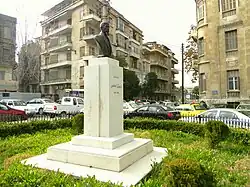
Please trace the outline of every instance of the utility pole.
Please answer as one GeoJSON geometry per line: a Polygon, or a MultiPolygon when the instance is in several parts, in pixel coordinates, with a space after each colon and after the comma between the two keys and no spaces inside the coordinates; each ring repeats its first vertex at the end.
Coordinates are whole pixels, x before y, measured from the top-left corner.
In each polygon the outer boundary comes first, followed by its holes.
{"type": "Polygon", "coordinates": [[[182,43],[181,51],[182,55],[182,91],[181,89],[182,97],[182,104],[186,103],[185,102],[184,86],[184,44],[182,43]]]}

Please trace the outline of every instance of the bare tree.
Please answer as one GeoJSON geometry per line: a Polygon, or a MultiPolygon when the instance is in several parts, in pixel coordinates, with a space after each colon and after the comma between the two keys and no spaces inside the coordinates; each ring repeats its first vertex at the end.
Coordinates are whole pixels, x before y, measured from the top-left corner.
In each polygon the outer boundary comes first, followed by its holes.
{"type": "Polygon", "coordinates": [[[186,47],[184,52],[184,56],[185,68],[187,72],[191,72],[192,74],[192,81],[193,83],[197,81],[198,79],[198,63],[197,65],[198,59],[198,50],[197,41],[196,32],[196,28],[195,26],[191,26],[191,28],[188,34],[189,34],[189,38],[188,36],[186,47]]]}
{"type": "Polygon", "coordinates": [[[30,90],[30,85],[34,85],[38,86],[40,82],[40,52],[41,52],[39,40],[35,41],[29,41],[21,47],[21,48],[18,55],[19,61],[17,71],[17,75],[19,83],[19,91],[25,92],[29,92],[30,90]]]}

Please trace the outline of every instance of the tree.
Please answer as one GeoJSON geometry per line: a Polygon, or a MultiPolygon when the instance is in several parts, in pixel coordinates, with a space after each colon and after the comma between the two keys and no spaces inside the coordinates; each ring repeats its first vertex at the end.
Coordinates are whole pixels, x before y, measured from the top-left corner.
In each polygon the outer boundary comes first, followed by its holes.
{"type": "Polygon", "coordinates": [[[199,86],[195,86],[192,91],[192,95],[193,95],[195,99],[199,99],[199,86]]]}
{"type": "Polygon", "coordinates": [[[125,57],[115,57],[113,58],[119,61],[119,66],[122,67],[123,67],[123,81],[124,95],[124,99],[127,100],[132,100],[133,98],[138,96],[141,90],[139,78],[137,76],[134,71],[131,71],[124,68],[127,67],[128,64],[125,57]]]}
{"type": "Polygon", "coordinates": [[[196,28],[195,26],[191,26],[191,28],[188,34],[189,34],[189,38],[188,36],[186,47],[184,52],[184,56],[185,68],[188,73],[191,72],[192,72],[192,77],[193,75],[192,81],[193,83],[197,81],[198,79],[198,64],[197,66],[198,58],[198,53],[197,38],[195,32],[196,34],[196,28]]]}
{"type": "Polygon", "coordinates": [[[18,55],[19,61],[17,71],[17,75],[19,82],[19,91],[25,92],[29,92],[29,86],[33,84],[38,85],[39,85],[40,79],[40,46],[39,41],[28,41],[27,43],[22,46],[20,50],[18,55]]]}
{"type": "Polygon", "coordinates": [[[147,97],[152,98],[152,97],[155,93],[155,91],[159,88],[158,83],[157,77],[156,73],[152,72],[149,72],[145,77],[145,81],[143,85],[142,86],[143,91],[143,95],[147,97]]]}

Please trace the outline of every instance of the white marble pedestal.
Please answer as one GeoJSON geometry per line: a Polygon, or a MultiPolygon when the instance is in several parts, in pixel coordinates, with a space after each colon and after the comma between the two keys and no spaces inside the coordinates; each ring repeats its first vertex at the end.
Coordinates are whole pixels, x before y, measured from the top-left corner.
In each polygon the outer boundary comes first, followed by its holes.
{"type": "Polygon", "coordinates": [[[87,177],[88,176],[95,176],[97,180],[106,181],[110,181],[116,183],[123,183],[124,187],[136,184],[151,171],[153,162],[161,162],[163,157],[167,156],[167,150],[163,148],[159,148],[153,147],[153,142],[149,139],[140,139],[134,138],[134,134],[123,133],[123,70],[119,65],[118,61],[108,58],[94,58],[89,61],[89,66],[85,68],[85,89],[84,100],[85,104],[84,113],[84,135],[76,136],[72,138],[71,142],[61,144],[49,147],[46,154],[38,156],[25,160],[24,163],[33,166],[61,172],[77,176],[87,177]]]}

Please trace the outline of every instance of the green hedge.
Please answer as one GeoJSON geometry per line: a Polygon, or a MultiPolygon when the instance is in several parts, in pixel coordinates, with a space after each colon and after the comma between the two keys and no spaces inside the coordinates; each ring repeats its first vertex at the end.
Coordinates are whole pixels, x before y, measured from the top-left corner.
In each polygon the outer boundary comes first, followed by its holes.
{"type": "MultiPolygon", "coordinates": [[[[179,131],[196,135],[200,136],[204,136],[204,125],[197,123],[192,123],[177,121],[162,120],[150,119],[125,119],[124,122],[124,129],[128,130],[132,128],[146,130],[150,130],[154,129],[172,131],[179,131]]],[[[27,133],[31,134],[39,131],[46,130],[62,128],[72,128],[72,119],[60,119],[62,120],[44,121],[34,121],[23,123],[0,123],[0,137],[3,138],[10,136],[18,135],[27,133]]],[[[250,130],[238,129],[231,129],[231,133],[227,139],[233,142],[242,143],[246,145],[250,145],[250,130]]]]}
{"type": "Polygon", "coordinates": [[[3,138],[8,137],[6,136],[11,136],[25,134],[29,133],[30,134],[40,131],[45,130],[50,130],[62,128],[71,128],[72,126],[72,120],[70,119],[59,119],[61,120],[43,121],[34,121],[22,123],[0,123],[0,137],[3,138]]]}

